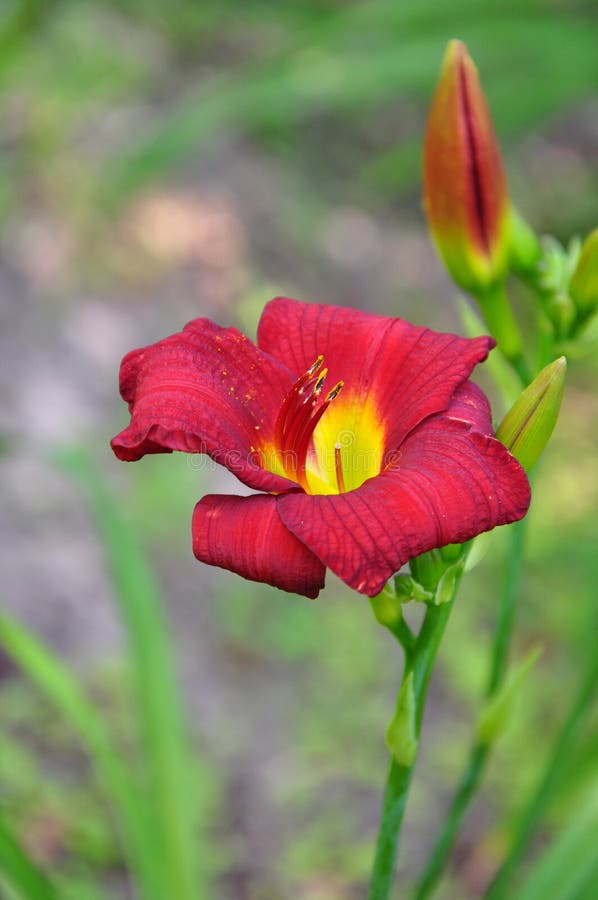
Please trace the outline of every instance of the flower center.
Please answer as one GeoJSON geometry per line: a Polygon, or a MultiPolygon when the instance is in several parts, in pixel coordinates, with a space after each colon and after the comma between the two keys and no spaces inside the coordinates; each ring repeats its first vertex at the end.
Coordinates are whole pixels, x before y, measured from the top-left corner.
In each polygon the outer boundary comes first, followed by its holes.
{"type": "Polygon", "coordinates": [[[320,355],[312,366],[298,379],[283,401],[275,425],[274,443],[267,457],[268,468],[300,484],[308,494],[337,494],[355,489],[367,479],[380,472],[384,438],[384,431],[371,403],[354,394],[344,392],[340,400],[332,405],[343,389],[345,383],[341,380],[325,395],[324,387],[327,371],[323,366],[324,358],[320,355]]]}

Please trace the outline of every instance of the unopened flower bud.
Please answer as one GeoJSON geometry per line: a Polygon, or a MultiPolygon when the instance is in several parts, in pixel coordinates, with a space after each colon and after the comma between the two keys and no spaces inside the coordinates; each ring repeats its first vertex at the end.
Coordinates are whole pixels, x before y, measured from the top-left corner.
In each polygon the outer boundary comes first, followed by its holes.
{"type": "Polygon", "coordinates": [[[392,582],[388,582],[380,593],[369,600],[375,617],[380,624],[391,629],[400,622],[402,615],[402,611],[401,602],[406,598],[399,598],[393,587],[392,582]]]}
{"type": "Polygon", "coordinates": [[[424,205],[431,234],[447,268],[457,284],[476,296],[504,279],[509,261],[509,241],[511,214],[506,176],[499,147],[477,70],[462,41],[452,40],[448,46],[429,116],[424,149],[424,205]]]}
{"type": "Polygon", "coordinates": [[[411,600],[421,602],[427,602],[433,600],[434,596],[433,592],[427,590],[417,581],[410,575],[402,573],[394,577],[395,589],[402,602],[407,602],[411,600]]]}
{"type": "Polygon", "coordinates": [[[386,745],[396,761],[400,765],[408,767],[412,765],[416,758],[418,746],[416,719],[416,703],[413,682],[413,672],[410,672],[405,679],[400,690],[394,715],[388,727],[386,734],[386,745]]]}
{"type": "Polygon", "coordinates": [[[532,468],[546,446],[557,420],[562,400],[567,363],[565,357],[560,357],[544,368],[518,398],[501,423],[495,435],[510,451],[527,472],[532,468]]]}
{"type": "Polygon", "coordinates": [[[575,305],[580,320],[585,322],[598,308],[598,227],[584,241],[576,268],[573,274],[569,287],[569,294],[575,305]]]}

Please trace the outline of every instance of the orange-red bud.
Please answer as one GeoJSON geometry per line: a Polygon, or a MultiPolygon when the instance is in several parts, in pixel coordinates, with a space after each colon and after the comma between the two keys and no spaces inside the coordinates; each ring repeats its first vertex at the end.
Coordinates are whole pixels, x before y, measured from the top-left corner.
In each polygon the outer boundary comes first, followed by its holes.
{"type": "Polygon", "coordinates": [[[424,149],[424,204],[430,230],[440,254],[454,280],[463,288],[475,294],[485,291],[503,278],[507,270],[509,253],[510,209],[507,182],[500,151],[487,105],[479,80],[477,70],[462,41],[452,40],[448,46],[429,116],[424,149]]]}

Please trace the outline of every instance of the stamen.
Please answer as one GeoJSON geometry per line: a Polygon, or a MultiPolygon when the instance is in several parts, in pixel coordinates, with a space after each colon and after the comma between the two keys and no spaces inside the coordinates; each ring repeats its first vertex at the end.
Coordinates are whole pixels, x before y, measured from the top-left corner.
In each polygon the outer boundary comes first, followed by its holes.
{"type": "MultiPolygon", "coordinates": [[[[323,364],[324,357],[320,355],[311,366],[295,383],[292,388],[286,396],[279,411],[275,425],[275,432],[278,444],[281,444],[285,433],[289,426],[288,419],[293,407],[297,405],[298,398],[304,394],[314,380],[317,385],[317,380],[313,378],[323,364]]],[[[313,387],[308,395],[308,399],[313,391],[313,387]]]]}
{"type": "Polygon", "coordinates": [[[324,357],[319,355],[315,362],[295,383],[284,399],[276,420],[275,429],[276,444],[283,457],[283,466],[288,476],[307,487],[306,476],[306,461],[310,443],[314,430],[330,403],[338,394],[343,386],[342,380],[328,393],[323,401],[319,401],[328,371],[325,367],[320,373],[324,357]]]}
{"type": "Polygon", "coordinates": [[[342,468],[341,447],[339,443],[335,443],[335,470],[338,489],[340,494],[346,492],[346,490],[342,468]]]}

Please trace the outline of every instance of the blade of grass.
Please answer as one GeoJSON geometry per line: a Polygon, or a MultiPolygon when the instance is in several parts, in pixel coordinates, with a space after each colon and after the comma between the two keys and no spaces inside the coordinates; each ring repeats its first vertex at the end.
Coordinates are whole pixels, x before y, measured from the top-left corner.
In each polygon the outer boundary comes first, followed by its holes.
{"type": "Polygon", "coordinates": [[[149,842],[143,805],[129,773],[121,763],[112,745],[103,721],[80,688],[75,677],[58,659],[24,628],[6,616],[0,615],[0,642],[18,666],[27,674],[58,708],[76,731],[89,752],[101,780],[119,816],[124,844],[132,870],[137,879],[142,896],[148,900],[163,900],[156,877],[156,847],[149,842]]]}
{"type": "Polygon", "coordinates": [[[154,820],[152,824],[160,852],[160,863],[166,890],[163,896],[180,900],[196,900],[205,894],[199,879],[198,840],[190,787],[191,751],[186,738],[180,697],[175,677],[162,601],[152,573],[129,526],[103,485],[101,475],[84,451],[70,451],[61,455],[61,461],[80,481],[88,497],[103,543],[129,645],[129,654],[137,697],[142,746],[145,752],[146,787],[149,799],[146,814],[154,820]]]}
{"type": "Polygon", "coordinates": [[[592,887],[598,885],[598,857],[596,853],[596,836],[598,832],[598,791],[594,790],[580,805],[549,847],[535,864],[523,886],[517,890],[518,900],[544,900],[549,897],[553,900],[572,900],[579,898],[593,896],[592,887]]]}
{"type": "Polygon", "coordinates": [[[14,835],[6,822],[0,817],[0,866],[3,876],[20,895],[25,900],[58,900],[59,895],[47,877],[28,856],[14,835]]]}
{"type": "Polygon", "coordinates": [[[537,785],[527,800],[516,826],[512,842],[505,858],[484,895],[485,900],[500,900],[512,894],[509,884],[515,870],[519,864],[554,792],[558,785],[559,779],[586,716],[596,698],[596,687],[598,683],[598,657],[592,652],[570,711],[555,741],[537,785]]]}

